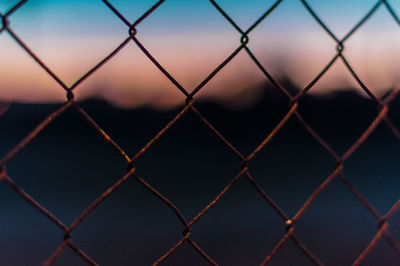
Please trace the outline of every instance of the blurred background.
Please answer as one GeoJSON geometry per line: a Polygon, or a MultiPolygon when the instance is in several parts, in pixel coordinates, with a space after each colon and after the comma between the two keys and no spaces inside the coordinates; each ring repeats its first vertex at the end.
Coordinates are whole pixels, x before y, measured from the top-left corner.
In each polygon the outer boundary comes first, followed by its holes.
{"type": "MultiPolygon", "coordinates": [[[[9,26],[67,85],[71,85],[98,62],[116,48],[127,37],[128,27],[101,1],[63,1],[29,0],[9,17],[9,26]]],[[[182,86],[191,91],[240,45],[240,35],[209,1],[183,1],[171,0],[162,4],[150,16],[137,26],[137,37],[148,50],[182,86]]],[[[249,34],[249,47],[263,65],[275,78],[288,77],[300,88],[305,87],[322,69],[336,53],[336,43],[313,18],[301,1],[281,1],[273,12],[249,34]]],[[[99,97],[119,106],[136,107],[147,105],[158,107],[170,107],[182,103],[185,97],[153,65],[134,42],[130,43],[109,62],[78,87],[76,93],[80,98],[99,97]]],[[[364,83],[377,93],[381,93],[399,84],[400,52],[400,27],[382,4],[361,28],[345,42],[344,54],[364,83]]],[[[0,39],[1,51],[0,81],[2,85],[0,99],[30,102],[65,101],[65,93],[50,76],[21,49],[7,33],[3,33],[0,39]]],[[[197,97],[230,101],[233,97],[244,100],[257,99],[257,87],[266,82],[266,78],[243,50],[201,91],[197,97]]],[[[323,21],[339,39],[343,38],[367,13],[378,2],[374,0],[333,1],[307,1],[323,21]]],[[[276,2],[259,0],[242,1],[217,1],[229,16],[244,30],[248,28],[276,2]]],[[[324,94],[335,90],[352,87],[359,91],[357,84],[339,59],[310,92],[324,94]]],[[[117,10],[132,23],[157,2],[158,1],[111,1],[117,10]]],[[[1,0],[0,12],[4,13],[19,1],[1,0]]],[[[393,1],[389,4],[398,12],[400,3],[393,1]]]]}
{"type": "MultiPolygon", "coordinates": [[[[74,109],[68,109],[43,130],[20,154],[7,164],[7,173],[16,183],[64,223],[68,225],[102,193],[126,173],[126,162],[74,109]]],[[[74,89],[79,104],[129,156],[133,156],[183,109],[186,97],[154,65],[132,40],[109,61],[74,89]]],[[[29,0],[8,17],[9,28],[69,87],[128,37],[128,28],[101,0],[67,1],[29,0]]],[[[177,206],[189,221],[215,198],[240,171],[241,161],[190,110],[135,162],[136,173],[177,206]]],[[[173,212],[132,177],[92,212],[73,233],[73,242],[101,265],[150,265],[180,240],[184,228],[173,212]]],[[[170,1],[163,3],[137,27],[137,38],[161,65],[189,92],[199,84],[240,45],[240,35],[209,1],[170,1]]],[[[253,152],[289,111],[289,97],[272,85],[243,49],[195,95],[195,107],[227,140],[246,156],[253,152]]],[[[191,238],[220,265],[258,265],[269,254],[285,233],[284,222],[244,177],[208,212],[191,229],[191,238]]],[[[301,1],[287,0],[279,4],[249,35],[248,47],[272,76],[293,96],[309,84],[336,54],[336,43],[309,13],[301,1]]],[[[293,116],[278,133],[249,164],[249,171],[255,180],[290,218],[295,214],[314,191],[333,172],[336,162],[293,116]]],[[[65,101],[65,90],[26,53],[4,29],[0,34],[0,157],[4,157],[34,128],[65,101]]],[[[295,224],[295,235],[326,265],[349,265],[358,257],[376,234],[378,222],[339,179],[335,179],[316,199],[295,224]]],[[[365,93],[339,58],[314,86],[300,99],[298,111],[307,122],[340,156],[362,135],[378,114],[378,104],[365,93]]],[[[343,54],[363,83],[379,98],[400,85],[400,29],[398,21],[382,3],[369,19],[346,40],[343,54]]],[[[41,265],[62,242],[63,232],[18,195],[4,182],[0,182],[0,265],[41,265]]],[[[399,154],[400,143],[385,123],[381,124],[344,164],[344,172],[349,179],[381,214],[385,214],[400,197],[399,154]]],[[[340,41],[373,8],[377,1],[306,1],[340,41]]],[[[246,30],[276,2],[259,0],[244,1],[216,1],[242,30],[246,30]]],[[[287,241],[271,261],[271,265],[308,265],[312,264],[293,242],[287,241]]],[[[382,238],[364,261],[365,265],[399,265],[400,257],[382,238]]],[[[157,1],[109,1],[128,20],[133,23],[157,1]]],[[[188,244],[184,244],[165,261],[166,265],[207,265],[206,261],[188,244]]],[[[85,261],[67,247],[53,265],[86,265],[85,261]]],[[[389,222],[389,232],[396,241],[400,241],[400,214],[396,213],[389,222]]],[[[388,115],[395,126],[400,124],[399,97],[392,101],[388,115]]],[[[19,2],[0,0],[0,13],[4,15],[19,2]]],[[[387,1],[396,13],[400,14],[400,1],[387,1]]]]}

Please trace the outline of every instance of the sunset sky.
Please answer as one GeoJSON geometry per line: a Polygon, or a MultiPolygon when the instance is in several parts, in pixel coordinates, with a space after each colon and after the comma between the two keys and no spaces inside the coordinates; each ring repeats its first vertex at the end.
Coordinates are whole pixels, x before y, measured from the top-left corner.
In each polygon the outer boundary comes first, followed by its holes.
{"type": "MultiPolygon", "coordinates": [[[[307,93],[315,96],[302,99],[300,105],[288,105],[289,99],[277,96],[268,80],[243,49],[195,95],[196,109],[183,109],[186,97],[153,63],[132,40],[99,69],[73,89],[79,106],[60,106],[67,100],[66,92],[19,44],[8,30],[14,33],[69,88],[130,37],[128,26],[101,0],[28,0],[7,18],[6,30],[2,17],[21,0],[0,0],[0,127],[0,167],[0,265],[40,265],[59,249],[61,242],[80,248],[101,265],[150,265],[178,243],[184,244],[167,259],[170,264],[197,264],[201,257],[190,247],[186,232],[213,259],[223,265],[257,265],[269,254],[275,255],[273,263],[285,265],[309,265],[307,258],[296,245],[297,239],[322,261],[337,265],[350,265],[365,249],[369,265],[400,264],[400,257],[388,245],[400,240],[400,210],[396,214],[400,192],[399,138],[396,126],[400,124],[400,97],[379,105],[354,93],[334,93],[351,90],[366,96],[340,58],[307,93]],[[296,239],[283,244],[275,256],[276,246],[294,227],[296,239]],[[382,227],[390,234],[379,241],[382,227]]],[[[136,27],[136,37],[149,52],[188,92],[192,91],[241,45],[241,35],[208,0],[167,0],[136,27]]],[[[377,96],[382,96],[389,90],[400,87],[400,0],[386,0],[397,15],[392,15],[382,0],[305,0],[338,39],[344,38],[377,3],[382,3],[373,15],[345,41],[343,54],[362,82],[377,96]]],[[[337,54],[337,43],[314,19],[301,0],[283,0],[249,35],[248,47],[268,72],[285,86],[305,88],[337,54]]],[[[273,5],[277,0],[214,0],[244,32],[273,5]]],[[[132,24],[158,1],[147,0],[108,0],[132,24]]],[[[56,262],[66,265],[77,265],[81,258],[67,248],[56,262]]]]}
{"type": "MultiPolygon", "coordinates": [[[[100,0],[69,1],[30,0],[9,17],[11,28],[67,85],[71,85],[98,62],[118,46],[128,35],[128,27],[100,0]]],[[[240,36],[209,1],[181,1],[167,0],[153,13],[137,27],[137,37],[155,58],[190,92],[195,87],[240,45],[240,36]]],[[[299,87],[304,87],[311,81],[336,53],[336,43],[314,20],[300,1],[285,0],[249,35],[249,47],[268,71],[276,78],[287,76],[299,87]]],[[[110,61],[76,88],[77,96],[83,98],[98,96],[124,107],[148,105],[163,107],[173,106],[183,102],[185,97],[172,83],[163,76],[134,43],[130,42],[110,61]]],[[[380,93],[399,84],[400,80],[400,28],[383,4],[372,17],[352,36],[345,43],[345,56],[363,81],[373,91],[380,93]]],[[[65,100],[65,91],[5,32],[0,33],[0,100],[7,101],[41,102],[65,100]]],[[[241,52],[205,86],[198,96],[225,100],[241,97],[244,89],[249,98],[256,94],[256,88],[267,80],[243,50],[241,52]]],[[[307,1],[340,40],[374,5],[376,0],[340,1],[315,1],[307,1]]],[[[244,31],[276,1],[238,1],[216,1],[244,31]]],[[[311,91],[315,93],[323,93],[351,87],[359,89],[339,59],[311,91]]],[[[132,23],[157,1],[126,1],[109,1],[132,23]]],[[[0,12],[4,15],[17,1],[0,0],[0,12]]],[[[400,13],[400,1],[389,1],[396,13],[400,13]]]]}

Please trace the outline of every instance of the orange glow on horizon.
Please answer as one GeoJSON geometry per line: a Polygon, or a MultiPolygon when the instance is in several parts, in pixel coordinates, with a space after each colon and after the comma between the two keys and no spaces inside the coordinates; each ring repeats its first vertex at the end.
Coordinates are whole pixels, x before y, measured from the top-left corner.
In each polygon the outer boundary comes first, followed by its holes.
{"type": "MultiPolygon", "coordinates": [[[[130,107],[149,105],[160,108],[167,108],[184,102],[185,97],[150,61],[132,41],[101,68],[76,88],[75,92],[78,99],[99,96],[119,106],[130,107]]],[[[143,36],[143,44],[169,73],[190,92],[238,47],[237,35],[186,34],[174,36],[143,36]],[[219,42],[214,45],[205,40],[219,38],[219,42]]],[[[289,77],[300,88],[306,86],[330,60],[336,53],[334,43],[327,37],[312,33],[286,36],[284,40],[273,41],[268,35],[263,40],[251,45],[250,49],[254,50],[257,57],[276,79],[283,76],[289,77]],[[293,47],[278,49],[281,41],[294,42],[293,47]]],[[[0,101],[47,102],[65,101],[65,91],[20,47],[8,36],[3,35],[0,41],[0,56],[2,63],[0,67],[0,101]]],[[[380,95],[399,83],[400,55],[398,48],[400,36],[384,32],[385,33],[358,34],[351,38],[346,45],[344,53],[359,76],[371,90],[380,95]],[[364,45],[371,38],[376,40],[364,45]]],[[[67,85],[71,85],[118,45],[118,41],[112,41],[107,37],[87,37],[84,41],[75,39],[39,40],[28,45],[67,85]],[[111,48],[106,51],[96,43],[105,43],[111,48]],[[82,43],[78,47],[75,43],[82,43]]],[[[195,96],[203,98],[225,99],[243,97],[241,91],[246,90],[253,94],[252,89],[268,81],[243,50],[195,96]]],[[[343,64],[340,58],[312,89],[311,93],[328,93],[334,90],[358,86],[343,64]]]]}

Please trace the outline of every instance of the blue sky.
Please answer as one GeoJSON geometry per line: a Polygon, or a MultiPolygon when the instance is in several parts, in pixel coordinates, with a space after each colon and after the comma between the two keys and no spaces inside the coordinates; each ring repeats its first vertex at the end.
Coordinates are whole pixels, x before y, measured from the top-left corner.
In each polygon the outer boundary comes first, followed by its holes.
{"type": "MultiPolygon", "coordinates": [[[[12,21],[16,21],[14,26],[23,32],[33,27],[43,28],[51,35],[74,33],[91,34],[109,34],[121,30],[118,19],[100,0],[59,0],[55,1],[47,0],[30,0],[12,16],[12,21]]],[[[182,32],[198,30],[207,31],[226,31],[224,21],[210,2],[205,0],[195,1],[167,0],[139,27],[156,33],[163,32],[182,32]]],[[[308,2],[328,25],[335,31],[339,32],[348,29],[353,25],[375,4],[377,0],[357,0],[347,1],[343,0],[331,1],[318,1],[314,0],[308,2]]],[[[244,29],[250,25],[276,1],[253,0],[249,1],[229,0],[219,1],[217,3],[244,29]]],[[[279,32],[282,28],[288,30],[292,27],[296,30],[293,20],[307,20],[308,14],[299,0],[286,0],[281,3],[271,17],[286,16],[276,28],[279,32]]],[[[123,1],[110,1],[127,19],[133,22],[157,1],[146,0],[136,1],[121,0],[123,1]]],[[[0,3],[0,10],[4,12],[17,1],[2,1],[0,3]]],[[[397,0],[390,4],[398,10],[400,6],[397,0]]],[[[384,21],[382,16],[376,24],[379,28],[384,21]]],[[[305,28],[310,25],[304,24],[305,28]]]]}

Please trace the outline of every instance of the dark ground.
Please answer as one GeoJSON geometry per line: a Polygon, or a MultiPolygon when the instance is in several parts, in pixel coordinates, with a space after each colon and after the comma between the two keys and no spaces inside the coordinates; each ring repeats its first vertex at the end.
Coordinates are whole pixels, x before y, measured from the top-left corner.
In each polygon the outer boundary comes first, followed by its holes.
{"type": "MultiPolygon", "coordinates": [[[[126,173],[126,163],[72,108],[56,119],[13,160],[6,166],[10,177],[63,222],[69,225],[94,199],[126,173]]],[[[136,162],[136,173],[169,199],[181,210],[186,219],[190,220],[220,192],[240,170],[240,160],[191,113],[188,113],[136,162]]],[[[129,179],[94,211],[73,233],[74,243],[102,265],[149,265],[179,241],[183,227],[173,212],[134,179],[129,179]]],[[[220,265],[257,265],[265,258],[285,233],[283,221],[245,179],[241,179],[209,212],[193,225],[191,238],[220,265]]],[[[279,133],[249,164],[250,172],[256,181],[288,216],[293,216],[311,194],[333,170],[335,162],[329,155],[293,117],[279,133]]],[[[355,260],[373,237],[377,229],[377,221],[356,199],[338,178],[322,192],[295,224],[295,235],[327,265],[348,265],[355,260]]],[[[61,243],[63,235],[62,231],[23,200],[4,182],[0,182],[0,265],[41,265],[61,243]]],[[[345,162],[344,171],[348,178],[382,214],[386,213],[400,197],[400,141],[396,139],[386,125],[382,123],[363,145],[345,162]]],[[[305,119],[339,154],[343,154],[370,124],[377,114],[377,104],[350,91],[334,95],[322,97],[307,96],[300,101],[299,111],[305,119]]],[[[195,106],[227,139],[245,155],[251,153],[276,125],[288,110],[288,103],[285,97],[271,89],[252,107],[237,110],[227,109],[212,102],[200,102],[195,106]]],[[[100,100],[88,100],[80,104],[108,134],[131,156],[137,152],[180,111],[179,110],[157,111],[146,109],[125,110],[117,109],[100,100]]],[[[34,105],[14,103],[0,119],[0,157],[4,156],[45,117],[60,105],[34,105]]],[[[311,265],[308,258],[289,240],[271,261],[273,265],[311,265]]],[[[365,261],[365,265],[400,265],[400,258],[390,247],[385,240],[381,240],[365,261]]],[[[204,265],[208,264],[186,243],[166,261],[164,265],[204,265]]],[[[85,265],[84,261],[67,248],[54,265],[85,265]]],[[[389,231],[400,242],[400,212],[391,219],[389,231]]],[[[390,116],[396,125],[400,125],[400,102],[398,98],[391,105],[390,116]]]]}

